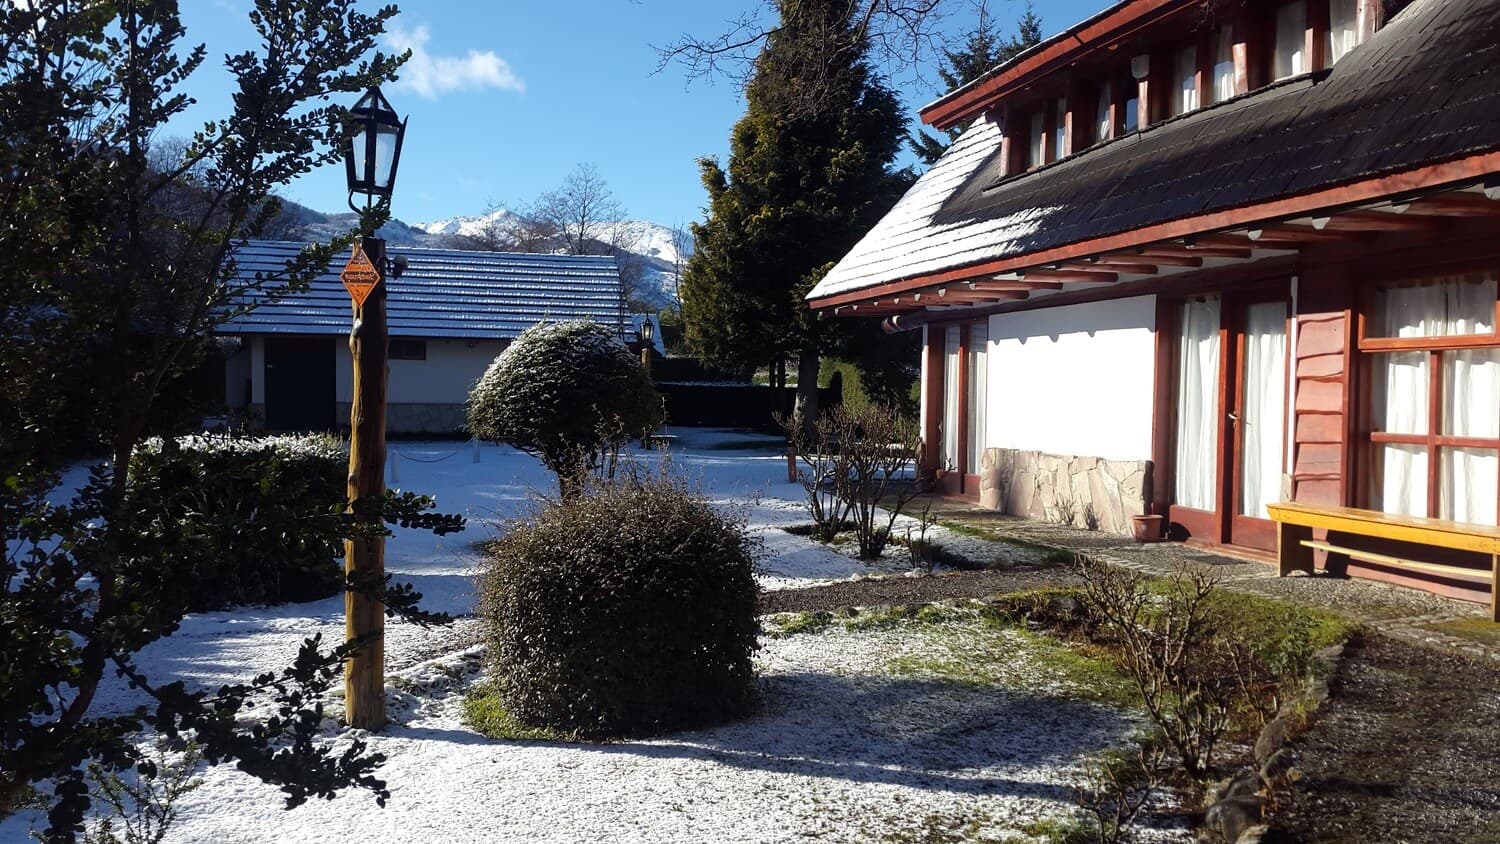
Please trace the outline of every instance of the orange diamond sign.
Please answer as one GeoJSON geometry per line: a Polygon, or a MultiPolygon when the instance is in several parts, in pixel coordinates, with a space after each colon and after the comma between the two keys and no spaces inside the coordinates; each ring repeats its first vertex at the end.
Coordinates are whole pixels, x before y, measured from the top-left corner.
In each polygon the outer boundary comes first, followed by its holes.
{"type": "Polygon", "coordinates": [[[362,306],[371,292],[382,282],[382,273],[364,252],[361,244],[356,243],[352,257],[340,275],[340,279],[350,294],[356,306],[362,306]]]}

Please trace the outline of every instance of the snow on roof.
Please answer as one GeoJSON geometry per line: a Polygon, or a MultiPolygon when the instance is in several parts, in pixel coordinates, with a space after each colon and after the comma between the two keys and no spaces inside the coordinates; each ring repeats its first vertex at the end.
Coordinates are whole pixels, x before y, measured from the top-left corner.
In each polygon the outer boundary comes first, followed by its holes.
{"type": "MultiPolygon", "coordinates": [[[[409,264],[400,279],[387,279],[389,332],[392,337],[480,339],[510,339],[539,321],[587,318],[618,329],[625,317],[617,263],[613,257],[506,253],[389,246],[388,257],[404,256],[409,264]]],[[[350,297],[338,278],[344,262],[336,257],[326,272],[316,278],[307,291],[264,304],[218,328],[221,334],[347,334],[351,323],[350,297]]],[[[305,244],[285,241],[251,241],[235,252],[239,277],[250,280],[256,272],[278,273],[305,244]]]]}
{"type": "Polygon", "coordinates": [[[1032,209],[1000,219],[935,226],[933,218],[948,199],[1001,150],[1001,126],[988,116],[977,119],[884,217],[830,271],[805,298],[815,299],[902,278],[938,271],[992,254],[997,246],[1031,234],[1048,210],[1044,208],[1032,209]]]}

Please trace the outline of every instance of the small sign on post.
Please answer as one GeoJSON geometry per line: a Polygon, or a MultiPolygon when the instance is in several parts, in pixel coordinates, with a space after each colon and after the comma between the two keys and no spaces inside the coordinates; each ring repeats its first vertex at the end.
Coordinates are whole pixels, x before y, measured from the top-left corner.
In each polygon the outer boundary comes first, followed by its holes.
{"type": "Polygon", "coordinates": [[[383,276],[376,263],[367,256],[361,243],[356,243],[351,259],[341,273],[340,279],[350,294],[356,306],[362,307],[369,294],[382,282],[383,276]]]}

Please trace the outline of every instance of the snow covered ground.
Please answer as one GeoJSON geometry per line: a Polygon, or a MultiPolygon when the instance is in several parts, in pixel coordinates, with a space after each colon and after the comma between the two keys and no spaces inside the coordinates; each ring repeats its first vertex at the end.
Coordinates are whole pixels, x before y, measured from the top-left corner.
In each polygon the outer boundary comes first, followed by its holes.
{"type": "MultiPolygon", "coordinates": [[[[650,741],[595,745],[490,741],[461,723],[462,684],[451,675],[474,670],[477,623],[469,617],[450,630],[424,631],[400,623],[388,628],[387,659],[400,688],[393,711],[396,722],[371,745],[391,758],[379,774],[391,784],[392,802],[382,811],[365,792],[284,812],[276,791],[226,765],[207,771],[205,786],[191,795],[170,841],[325,841],[357,828],[362,841],[778,841],[810,836],[836,840],[869,840],[933,817],[1003,820],[995,831],[1013,834],[1027,821],[1064,815],[1071,803],[1070,772],[1080,755],[1119,739],[1127,725],[1120,713],[1044,694],[1047,677],[1023,671],[1001,689],[920,682],[885,671],[892,657],[922,644],[891,631],[829,632],[768,640],[760,657],[767,711],[742,723],[650,741]]],[[[403,531],[387,543],[387,569],[426,595],[425,606],[462,615],[471,612],[478,543],[496,533],[498,520],[520,513],[553,482],[535,460],[504,446],[483,446],[478,464],[465,443],[394,443],[399,488],[436,495],[440,510],[468,515],[469,530],[445,537],[403,531]]],[[[786,462],[771,438],[733,432],[681,428],[670,459],[714,500],[738,509],[765,544],[760,579],[770,589],[871,574],[872,567],[781,528],[806,521],[800,486],[786,482],[786,462]]],[[[147,648],[138,660],[149,677],[180,676],[210,687],[287,665],[301,640],[315,631],[336,642],[344,629],[341,596],[312,603],[193,614],[174,635],[147,648]]],[[[0,825],[0,842],[23,841],[33,816],[16,816],[0,825]]],[[[118,687],[101,698],[101,711],[133,701],[118,687]]],[[[905,567],[892,561],[874,572],[896,573],[905,567]]]]}

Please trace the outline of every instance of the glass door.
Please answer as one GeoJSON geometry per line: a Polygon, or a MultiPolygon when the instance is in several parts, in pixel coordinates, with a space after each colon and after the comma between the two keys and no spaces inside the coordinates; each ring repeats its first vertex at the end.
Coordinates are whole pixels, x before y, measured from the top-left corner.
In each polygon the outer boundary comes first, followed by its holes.
{"type": "Polygon", "coordinates": [[[1234,401],[1228,417],[1234,436],[1234,506],[1230,529],[1232,544],[1274,549],[1275,529],[1265,505],[1282,501],[1281,483],[1285,464],[1285,432],[1287,424],[1287,332],[1288,302],[1278,300],[1247,304],[1242,310],[1237,341],[1239,378],[1234,401]]]}
{"type": "Polygon", "coordinates": [[[1174,491],[1170,520],[1185,529],[1189,536],[1218,542],[1222,532],[1219,525],[1219,440],[1222,428],[1220,377],[1222,348],[1220,299],[1214,295],[1184,302],[1178,312],[1178,332],[1175,403],[1175,448],[1173,457],[1174,491]]]}

